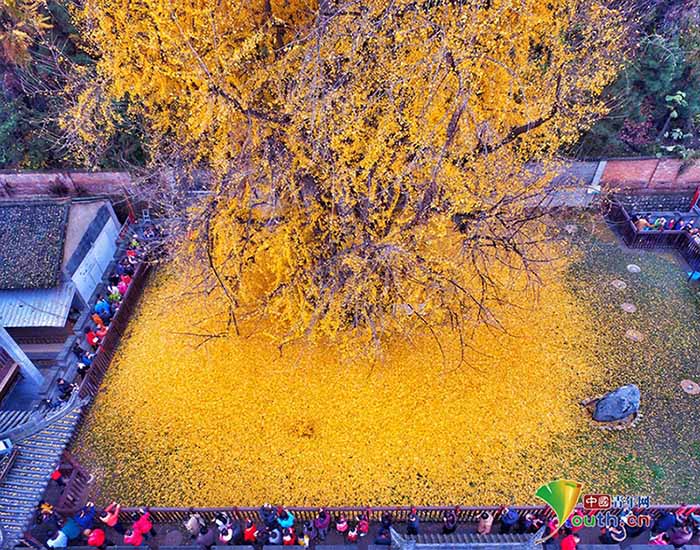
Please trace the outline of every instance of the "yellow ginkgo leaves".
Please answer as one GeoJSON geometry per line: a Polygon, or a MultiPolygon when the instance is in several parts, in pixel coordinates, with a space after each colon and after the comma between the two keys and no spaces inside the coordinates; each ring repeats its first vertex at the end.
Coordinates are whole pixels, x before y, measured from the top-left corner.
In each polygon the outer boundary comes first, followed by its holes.
{"type": "Polygon", "coordinates": [[[226,323],[217,313],[225,302],[215,291],[207,298],[189,297],[193,279],[173,268],[160,274],[148,288],[139,313],[111,368],[79,439],[76,451],[100,477],[100,495],[130,504],[171,505],[253,505],[265,501],[293,504],[498,503],[508,499],[531,502],[533,487],[561,474],[576,448],[552,454],[551,443],[562,444],[584,424],[577,404],[595,373],[585,357],[590,344],[586,328],[591,322],[566,289],[557,284],[546,285],[537,304],[520,303],[522,310],[513,309],[505,320],[509,335],[484,328],[476,332],[462,360],[458,336],[446,329],[438,331],[443,352],[429,333],[418,333],[409,341],[394,340],[375,365],[360,354],[319,342],[289,345],[281,352],[263,333],[275,330],[270,324],[241,324],[241,336],[216,337],[205,343],[190,334],[216,332],[226,323]]]}

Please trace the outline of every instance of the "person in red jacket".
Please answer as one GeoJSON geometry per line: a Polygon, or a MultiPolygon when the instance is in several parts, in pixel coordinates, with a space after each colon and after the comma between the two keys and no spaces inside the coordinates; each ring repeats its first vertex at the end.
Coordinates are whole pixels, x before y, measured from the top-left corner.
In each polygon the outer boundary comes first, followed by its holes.
{"type": "Polygon", "coordinates": [[[357,530],[360,537],[366,536],[369,530],[369,523],[364,514],[360,514],[358,517],[357,530]]]}
{"type": "Polygon", "coordinates": [[[65,487],[66,483],[63,477],[64,477],[62,473],[58,467],[52,472],[52,473],[50,477],[51,480],[55,481],[60,488],[61,488],[65,487]]]}
{"type": "Polygon", "coordinates": [[[95,350],[99,344],[99,339],[94,331],[90,328],[86,327],[84,331],[86,340],[89,345],[95,350]]]}
{"type": "Polygon", "coordinates": [[[150,518],[150,512],[144,509],[140,509],[141,516],[133,523],[132,530],[141,532],[144,535],[148,535],[155,536],[156,534],[155,530],[154,530],[152,521],[150,518]]]}
{"type": "Polygon", "coordinates": [[[359,535],[358,533],[358,529],[356,525],[352,525],[348,530],[346,539],[348,543],[357,543],[359,535]]]}
{"type": "Polygon", "coordinates": [[[562,538],[560,544],[560,550],[577,550],[577,545],[580,541],[579,536],[575,534],[571,534],[562,538]]]}
{"type": "Polygon", "coordinates": [[[257,530],[256,526],[251,520],[247,520],[245,525],[244,534],[244,542],[248,543],[255,544],[256,540],[255,534],[257,530]]]}
{"type": "Polygon", "coordinates": [[[90,530],[86,530],[84,533],[87,538],[87,545],[91,547],[97,548],[104,549],[106,539],[104,530],[98,528],[90,530]]]}
{"type": "Polygon", "coordinates": [[[121,508],[120,504],[113,502],[101,512],[98,519],[107,526],[113,528],[117,533],[122,534],[125,532],[119,520],[119,515],[121,508]]]}
{"type": "Polygon", "coordinates": [[[344,514],[342,514],[336,518],[335,525],[336,530],[340,535],[344,535],[348,530],[348,523],[346,518],[344,514]]]}
{"type": "Polygon", "coordinates": [[[547,534],[554,534],[549,538],[554,539],[559,538],[559,528],[558,519],[554,516],[547,524],[547,534]]]}
{"type": "Polygon", "coordinates": [[[143,542],[143,536],[141,532],[137,530],[130,530],[132,529],[126,531],[124,535],[124,544],[132,546],[141,546],[143,542]]]}

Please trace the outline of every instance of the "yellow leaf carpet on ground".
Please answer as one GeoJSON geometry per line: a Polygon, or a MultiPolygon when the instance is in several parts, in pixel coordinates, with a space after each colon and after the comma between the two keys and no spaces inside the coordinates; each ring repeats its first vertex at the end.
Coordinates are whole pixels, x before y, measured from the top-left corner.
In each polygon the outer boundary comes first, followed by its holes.
{"type": "MultiPolygon", "coordinates": [[[[572,470],[575,435],[588,428],[579,405],[596,373],[586,357],[591,345],[585,309],[560,283],[546,284],[532,308],[510,311],[506,320],[509,335],[485,327],[477,332],[460,366],[458,337],[446,329],[439,333],[446,356],[445,361],[430,335],[418,335],[412,343],[398,342],[388,348],[379,363],[343,358],[333,346],[287,346],[282,354],[265,336],[215,338],[198,347],[201,340],[177,333],[192,332],[191,321],[211,314],[220,298],[214,293],[205,299],[186,297],[188,279],[162,268],[146,291],[139,310],[113,364],[76,444],[76,452],[98,476],[97,501],[116,499],[130,505],[256,505],[266,501],[296,505],[472,503],[533,502],[535,487],[555,477],[581,474],[572,470]]],[[[209,329],[222,321],[212,319],[209,329]]]]}

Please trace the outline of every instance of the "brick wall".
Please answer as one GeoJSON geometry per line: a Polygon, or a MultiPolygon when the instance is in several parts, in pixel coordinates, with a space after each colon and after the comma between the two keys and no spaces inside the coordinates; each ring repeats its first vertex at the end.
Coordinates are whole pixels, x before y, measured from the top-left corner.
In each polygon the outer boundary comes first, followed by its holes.
{"type": "Polygon", "coordinates": [[[103,195],[116,196],[123,196],[133,185],[129,174],[124,172],[54,172],[50,173],[32,172],[0,172],[0,199],[5,198],[44,197],[103,195]]]}
{"type": "Polygon", "coordinates": [[[148,207],[136,192],[136,187],[129,174],[125,172],[7,172],[0,171],[0,200],[7,199],[18,199],[105,196],[110,198],[119,219],[124,221],[130,212],[129,206],[134,211],[136,215],[140,215],[141,210],[148,207]],[[124,200],[125,194],[129,196],[129,201],[124,200]]]}
{"type": "MultiPolygon", "coordinates": [[[[628,159],[608,160],[599,181],[592,182],[601,185],[603,191],[657,194],[655,198],[642,199],[651,205],[680,206],[689,192],[691,197],[695,189],[700,186],[700,162],[675,159],[652,159],[628,159]]],[[[81,172],[77,171],[59,172],[0,172],[0,200],[6,198],[77,196],[104,195],[122,199],[125,192],[129,195],[134,209],[139,212],[141,208],[147,206],[134,199],[141,195],[127,172],[81,172]]],[[[574,162],[569,163],[564,173],[557,179],[578,181],[581,185],[589,185],[598,166],[597,162],[574,162]]],[[[123,200],[112,200],[120,216],[123,217],[123,200]]]]}
{"type": "Polygon", "coordinates": [[[623,160],[611,160],[607,162],[600,181],[602,187],[609,190],[619,189],[661,191],[693,190],[700,185],[700,163],[693,161],[684,161],[677,159],[627,159],[623,160]]]}

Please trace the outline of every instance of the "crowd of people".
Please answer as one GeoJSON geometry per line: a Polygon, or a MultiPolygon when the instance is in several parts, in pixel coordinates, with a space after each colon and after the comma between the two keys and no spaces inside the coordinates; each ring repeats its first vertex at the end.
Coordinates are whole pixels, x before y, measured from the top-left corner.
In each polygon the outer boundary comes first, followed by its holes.
{"type": "Polygon", "coordinates": [[[92,309],[91,322],[84,330],[86,343],[95,353],[106,335],[112,320],[116,314],[126,293],[134,275],[136,266],[139,261],[139,250],[141,246],[140,242],[135,238],[130,241],[125,255],[117,265],[114,272],[108,278],[105,294],[98,294],[96,302],[92,309]]]}
{"type": "MultiPolygon", "coordinates": [[[[197,547],[209,549],[213,546],[230,545],[251,545],[257,547],[269,545],[309,547],[314,544],[324,542],[332,530],[336,533],[349,545],[370,534],[369,514],[361,513],[351,519],[343,514],[333,516],[323,508],[319,508],[313,520],[300,521],[285,507],[275,507],[265,503],[259,510],[259,523],[249,519],[243,522],[233,520],[226,512],[217,513],[212,521],[206,521],[199,513],[192,513],[182,525],[197,547]]],[[[37,510],[36,523],[51,524],[47,532],[46,547],[51,548],[65,548],[70,545],[84,545],[101,549],[116,544],[131,546],[141,546],[158,533],[154,529],[150,511],[146,509],[139,510],[139,517],[128,526],[121,523],[119,517],[121,506],[115,502],[98,512],[93,503],[88,503],[76,514],[66,517],[60,517],[49,503],[41,502],[37,510]]],[[[529,513],[521,518],[516,510],[506,510],[500,515],[501,532],[535,532],[543,522],[529,513]]],[[[387,511],[382,515],[373,540],[374,545],[391,546],[391,529],[394,523],[393,515],[387,511]]],[[[444,512],[442,520],[442,533],[453,534],[458,528],[458,508],[444,512]]],[[[421,531],[421,523],[417,509],[412,507],[406,518],[405,525],[407,535],[418,535],[421,531]]],[[[491,532],[494,516],[485,511],[479,519],[478,532],[485,535],[491,532]]],[[[60,484],[60,479],[54,479],[60,484]]]]}
{"type": "Polygon", "coordinates": [[[621,515],[620,525],[601,529],[600,542],[604,544],[620,544],[629,538],[637,537],[649,530],[649,545],[669,545],[680,548],[688,544],[695,535],[700,533],[700,508],[692,507],[683,507],[674,512],[668,511],[662,513],[655,521],[650,529],[639,525],[631,526],[625,521],[630,512],[625,513],[621,515]]]}
{"type": "MultiPolygon", "coordinates": [[[[213,522],[208,523],[197,513],[191,514],[184,526],[198,546],[208,548],[214,545],[242,545],[250,544],[256,546],[274,545],[293,546],[298,545],[307,548],[313,543],[321,543],[325,541],[330,531],[335,531],[347,544],[353,544],[370,533],[370,525],[369,514],[359,513],[356,517],[350,518],[344,514],[333,516],[323,508],[319,509],[313,520],[297,521],[293,514],[284,507],[275,507],[265,503],[259,510],[261,524],[248,519],[242,524],[233,520],[225,513],[218,514],[213,522]]],[[[535,533],[543,523],[529,513],[521,519],[516,510],[504,509],[500,519],[502,532],[521,530],[535,533]]],[[[381,516],[376,532],[372,540],[375,545],[391,546],[391,531],[394,521],[393,515],[389,512],[384,512],[381,516]]],[[[442,534],[451,534],[457,531],[459,508],[444,512],[442,519],[442,534]]],[[[421,522],[416,508],[411,508],[405,519],[406,535],[418,535],[421,531],[421,522]]],[[[485,511],[480,518],[477,529],[480,534],[490,534],[495,516],[485,511]]]]}
{"type": "Polygon", "coordinates": [[[119,521],[120,505],[114,502],[102,510],[98,512],[93,503],[89,502],[76,514],[63,518],[59,517],[50,505],[41,502],[37,515],[37,523],[51,523],[52,528],[47,531],[46,547],[56,549],[65,548],[71,545],[82,545],[102,549],[118,543],[129,546],[141,546],[150,538],[156,535],[149,510],[142,509],[138,518],[127,528],[119,521]],[[109,528],[120,537],[121,541],[115,541],[108,539],[109,528]]]}
{"type": "MultiPolygon", "coordinates": [[[[308,547],[325,541],[331,532],[337,533],[346,544],[353,544],[370,534],[369,513],[360,513],[353,517],[342,514],[333,515],[324,508],[319,508],[313,519],[299,520],[287,507],[264,504],[259,511],[259,520],[235,521],[227,512],[218,512],[211,521],[205,520],[201,514],[192,512],[182,526],[190,537],[190,543],[208,550],[214,546],[235,545],[251,545],[257,548],[271,545],[308,547]]],[[[150,510],[141,508],[136,520],[127,525],[120,521],[120,505],[114,502],[98,512],[93,503],[89,503],[73,516],[61,519],[48,504],[42,502],[37,512],[37,522],[53,522],[45,545],[50,548],[64,548],[70,545],[84,545],[102,549],[110,545],[143,546],[156,534],[150,510]]],[[[620,544],[629,538],[639,537],[649,530],[649,545],[671,545],[678,549],[689,543],[700,530],[700,508],[685,507],[673,512],[663,512],[650,527],[637,525],[627,520],[635,511],[625,511],[618,516],[619,525],[600,528],[599,539],[602,544],[620,544]]],[[[552,541],[562,550],[576,550],[584,524],[572,520],[573,515],[560,527],[555,517],[550,519],[535,513],[521,514],[513,508],[502,508],[493,513],[484,510],[478,518],[476,528],[478,534],[504,533],[533,534],[543,528],[543,537],[552,541]]],[[[390,546],[394,516],[389,512],[383,512],[371,540],[375,545],[390,546]]],[[[443,534],[454,534],[459,524],[459,507],[443,512],[441,530],[443,534]]],[[[405,518],[404,527],[407,535],[420,535],[422,528],[418,510],[412,507],[405,518]]],[[[583,517],[585,512],[578,510],[573,514],[583,517]]]]}
{"type": "Polygon", "coordinates": [[[74,343],[72,350],[77,360],[77,366],[76,377],[71,383],[64,378],[59,378],[56,383],[57,390],[53,396],[45,401],[49,408],[59,407],[68,400],[87,374],[101,343],[107,334],[112,320],[116,314],[127,291],[134,275],[136,267],[143,257],[142,243],[135,237],[130,240],[124,256],[117,264],[114,270],[108,278],[105,294],[98,294],[96,301],[91,310],[90,320],[84,330],[85,347],[78,341],[74,343]]]}
{"type": "Polygon", "coordinates": [[[667,218],[663,216],[654,217],[651,215],[643,215],[633,215],[631,219],[637,231],[649,231],[678,230],[682,230],[694,235],[698,233],[700,229],[695,227],[696,219],[685,219],[680,216],[667,218]]]}
{"type": "MultiPolygon", "coordinates": [[[[636,516],[637,510],[626,510],[619,514],[617,525],[601,526],[598,537],[600,544],[619,545],[629,539],[636,538],[638,544],[643,544],[643,540],[648,534],[648,545],[670,545],[678,549],[690,543],[693,537],[700,533],[700,508],[690,507],[682,507],[674,512],[670,511],[662,512],[651,526],[642,525],[637,521],[628,521],[631,516],[636,516]]],[[[558,530],[556,517],[547,523],[546,534],[554,532],[553,539],[560,539],[559,543],[561,550],[575,550],[580,540],[578,532],[585,527],[579,522],[574,522],[579,525],[574,528],[571,518],[558,530]]],[[[574,514],[583,516],[583,512],[577,510],[574,514]]]]}
{"type": "MultiPolygon", "coordinates": [[[[369,532],[370,524],[368,519],[363,513],[351,520],[344,515],[334,517],[321,507],[313,520],[298,521],[292,512],[284,507],[274,507],[266,503],[260,509],[261,522],[257,523],[249,519],[242,523],[234,520],[226,513],[218,513],[213,522],[206,522],[200,514],[194,513],[190,515],[184,526],[198,546],[208,548],[214,545],[236,545],[249,544],[259,546],[272,545],[309,547],[313,542],[323,542],[331,530],[335,530],[349,543],[357,542],[360,537],[366,536],[369,532]]],[[[386,533],[380,529],[376,543],[381,544],[389,544],[390,540],[388,529],[391,524],[391,520],[388,516],[382,520],[386,533]],[[389,542],[377,542],[381,539],[389,542]]]]}

